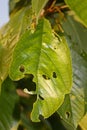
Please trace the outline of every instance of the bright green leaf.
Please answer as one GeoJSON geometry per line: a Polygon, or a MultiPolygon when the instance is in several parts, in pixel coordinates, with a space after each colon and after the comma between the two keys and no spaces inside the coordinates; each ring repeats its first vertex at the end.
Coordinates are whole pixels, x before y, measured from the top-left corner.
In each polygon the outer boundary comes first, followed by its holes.
{"type": "Polygon", "coordinates": [[[37,94],[37,99],[33,106],[33,109],[31,115],[31,119],[36,122],[39,121],[39,115],[41,115],[45,117],[46,118],[53,114],[58,108],[62,103],[64,99],[64,96],[65,94],[70,92],[72,84],[72,71],[71,62],[70,53],[65,41],[64,37],[55,37],[52,31],[50,24],[46,19],[41,19],[43,20],[40,20],[35,32],[32,34],[30,31],[26,32],[22,38],[18,43],[16,47],[13,56],[13,60],[10,69],[10,76],[12,80],[18,80],[24,77],[25,77],[26,74],[32,74],[33,76],[33,80],[36,84],[36,89],[35,93],[37,94]]]}
{"type": "Polygon", "coordinates": [[[66,4],[68,4],[70,7],[77,15],[82,21],[87,28],[87,0],[84,0],[84,2],[81,0],[74,0],[76,1],[72,0],[65,0],[66,4]]]}
{"type": "Polygon", "coordinates": [[[48,1],[49,0],[32,0],[32,8],[34,11],[36,15],[36,16],[38,20],[38,16],[39,17],[42,10],[48,1]]]}

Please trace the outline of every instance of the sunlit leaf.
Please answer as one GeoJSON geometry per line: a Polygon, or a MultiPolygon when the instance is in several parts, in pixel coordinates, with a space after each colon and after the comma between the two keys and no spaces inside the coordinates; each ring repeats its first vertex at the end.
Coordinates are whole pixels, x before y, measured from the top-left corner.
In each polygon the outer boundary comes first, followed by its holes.
{"type": "Polygon", "coordinates": [[[34,81],[36,85],[36,89],[35,93],[37,94],[37,99],[33,106],[33,109],[31,115],[31,119],[36,122],[39,121],[39,115],[41,115],[45,117],[46,118],[53,114],[58,108],[62,103],[64,99],[65,94],[70,92],[72,84],[72,75],[71,62],[70,53],[65,40],[64,37],[54,36],[54,34],[52,31],[50,24],[46,19],[41,19],[43,20],[40,20],[35,32],[33,34],[29,31],[26,32],[22,38],[18,43],[16,47],[14,52],[13,57],[12,63],[10,69],[10,73],[9,73],[12,80],[18,80],[24,77],[25,77],[25,75],[29,74],[33,75],[33,81],[34,81]]]}
{"type": "Polygon", "coordinates": [[[8,75],[8,71],[12,56],[13,51],[15,46],[17,42],[20,38],[20,36],[27,30],[25,29],[29,29],[31,23],[32,17],[31,19],[32,10],[31,12],[31,7],[26,7],[22,9],[15,14],[8,23],[8,24],[5,25],[0,31],[0,84],[2,83],[7,76],[8,75]]]}
{"type": "Polygon", "coordinates": [[[87,113],[82,119],[79,124],[82,130],[87,130],[87,113]]]}
{"type": "Polygon", "coordinates": [[[78,15],[76,16],[80,16],[79,17],[83,22],[86,27],[87,27],[87,0],[84,0],[84,2],[81,0],[74,0],[76,1],[72,0],[65,0],[66,4],[68,4],[73,11],[76,11],[74,12],[78,15]]]}

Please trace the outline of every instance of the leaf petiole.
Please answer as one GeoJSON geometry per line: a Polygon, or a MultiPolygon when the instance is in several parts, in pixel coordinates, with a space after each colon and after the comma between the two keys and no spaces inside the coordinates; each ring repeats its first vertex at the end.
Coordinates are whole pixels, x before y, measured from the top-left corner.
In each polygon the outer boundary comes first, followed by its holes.
{"type": "Polygon", "coordinates": [[[34,91],[28,91],[28,89],[26,87],[23,91],[28,94],[31,95],[35,95],[37,93],[34,91]]]}

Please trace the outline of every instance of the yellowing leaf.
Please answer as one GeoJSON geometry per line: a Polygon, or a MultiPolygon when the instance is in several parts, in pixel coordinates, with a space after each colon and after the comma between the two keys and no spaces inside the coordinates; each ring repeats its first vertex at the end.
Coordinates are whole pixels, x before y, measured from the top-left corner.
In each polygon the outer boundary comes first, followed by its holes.
{"type": "Polygon", "coordinates": [[[82,130],[87,130],[87,113],[82,119],[79,124],[82,130]]]}
{"type": "Polygon", "coordinates": [[[29,29],[31,22],[32,18],[31,17],[32,12],[31,7],[27,6],[29,7],[26,7],[17,12],[10,20],[2,29],[1,27],[0,34],[0,85],[3,82],[8,75],[9,66],[11,61],[13,51],[16,44],[20,38],[22,34],[27,30],[25,29],[29,29]]]}

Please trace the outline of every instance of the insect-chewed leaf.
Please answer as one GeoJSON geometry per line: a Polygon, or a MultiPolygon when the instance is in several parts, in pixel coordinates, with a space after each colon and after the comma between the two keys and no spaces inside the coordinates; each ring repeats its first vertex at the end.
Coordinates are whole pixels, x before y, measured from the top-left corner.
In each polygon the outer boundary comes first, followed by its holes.
{"type": "Polygon", "coordinates": [[[55,37],[52,31],[49,21],[45,19],[41,19],[39,22],[35,32],[32,35],[32,33],[28,31],[26,32],[18,43],[14,51],[12,64],[11,65],[9,74],[11,79],[14,80],[18,80],[22,78],[27,74],[32,74],[33,76],[33,80],[36,84],[36,89],[37,99],[35,103],[33,105],[33,109],[31,115],[31,117],[32,121],[37,122],[39,121],[39,115],[41,115],[45,118],[47,118],[55,112],[60,106],[63,103],[64,97],[65,94],[70,92],[72,84],[72,71],[70,53],[65,40],[64,37],[59,38],[55,37]]]}

